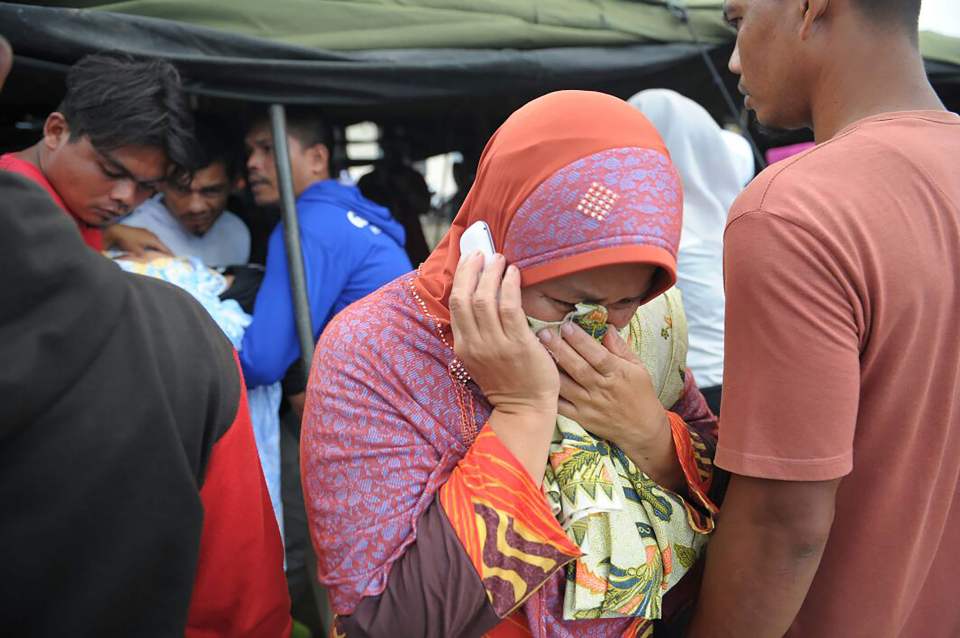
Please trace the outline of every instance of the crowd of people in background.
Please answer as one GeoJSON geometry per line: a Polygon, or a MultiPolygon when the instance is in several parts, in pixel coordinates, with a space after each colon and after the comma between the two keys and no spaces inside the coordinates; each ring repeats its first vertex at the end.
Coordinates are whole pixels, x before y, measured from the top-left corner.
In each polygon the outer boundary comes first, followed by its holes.
{"type": "MultiPolygon", "coordinates": [[[[728,0],[724,13],[739,35],[730,66],[761,125],[812,129],[816,142],[772,153],[773,164],[757,176],[752,144],[678,92],[649,88],[626,100],[588,91],[552,92],[518,109],[494,134],[476,165],[461,166],[450,229],[436,247],[429,244],[421,222],[434,205],[423,174],[403,161],[381,161],[354,184],[334,166],[331,126],[315,108],[287,108],[286,131],[315,354],[312,371],[303,369],[283,224],[275,213],[282,199],[273,132],[267,113],[255,111],[233,126],[212,113],[191,111],[175,66],[111,51],[83,57],[67,72],[64,100],[46,119],[36,145],[0,156],[0,273],[0,393],[0,489],[14,506],[0,524],[6,579],[16,584],[0,604],[0,626],[11,635],[283,637],[320,631],[312,588],[328,592],[336,636],[657,636],[957,636],[960,628],[952,548],[960,543],[960,344],[955,333],[960,265],[960,117],[946,111],[926,79],[917,46],[918,1],[728,0]],[[490,254],[461,253],[460,238],[480,221],[489,232],[490,254]]],[[[0,37],[0,86],[14,56],[0,37]]]]}

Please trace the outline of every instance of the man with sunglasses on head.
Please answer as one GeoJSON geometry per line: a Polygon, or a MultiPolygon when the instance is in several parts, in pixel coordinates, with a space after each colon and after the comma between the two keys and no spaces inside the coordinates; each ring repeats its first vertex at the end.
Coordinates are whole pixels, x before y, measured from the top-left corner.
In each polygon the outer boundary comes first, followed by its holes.
{"type": "Polygon", "coordinates": [[[137,255],[147,250],[170,251],[152,233],[144,229],[112,225],[156,192],[157,187],[166,180],[186,179],[183,168],[189,166],[193,148],[193,122],[177,70],[162,60],[138,60],[126,54],[109,53],[85,56],[70,69],[66,79],[67,91],[57,110],[48,115],[43,127],[43,136],[36,144],[21,151],[0,156],[0,169],[19,174],[40,185],[74,220],[86,244],[97,251],[111,245],[137,255]]]}

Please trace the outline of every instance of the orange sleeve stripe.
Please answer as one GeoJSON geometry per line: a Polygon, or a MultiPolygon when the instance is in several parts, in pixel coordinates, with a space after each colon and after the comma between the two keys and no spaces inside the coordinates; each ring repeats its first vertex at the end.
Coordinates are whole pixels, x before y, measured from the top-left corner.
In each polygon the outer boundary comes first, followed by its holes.
{"type": "Polygon", "coordinates": [[[482,582],[494,610],[503,619],[514,612],[559,569],[581,554],[578,548],[569,540],[557,521],[540,489],[487,424],[483,428],[463,459],[455,467],[447,481],[439,490],[438,498],[447,518],[482,582]]]}
{"type": "Polygon", "coordinates": [[[711,514],[715,514],[720,510],[707,496],[713,475],[706,472],[706,468],[702,467],[695,450],[695,443],[691,433],[682,417],[675,413],[667,411],[677,455],[690,491],[711,514]],[[706,478],[702,476],[708,474],[706,478]]]}
{"type": "MultiPolygon", "coordinates": [[[[549,544],[563,553],[579,557],[580,551],[566,535],[553,514],[541,491],[520,463],[502,443],[489,425],[485,425],[464,458],[459,463],[439,493],[440,502],[461,539],[477,538],[476,520],[473,506],[474,502],[482,502],[514,519],[519,524],[540,538],[541,542],[549,544]]],[[[464,544],[476,565],[480,558],[471,549],[481,550],[478,543],[473,549],[466,540],[464,544]]]]}

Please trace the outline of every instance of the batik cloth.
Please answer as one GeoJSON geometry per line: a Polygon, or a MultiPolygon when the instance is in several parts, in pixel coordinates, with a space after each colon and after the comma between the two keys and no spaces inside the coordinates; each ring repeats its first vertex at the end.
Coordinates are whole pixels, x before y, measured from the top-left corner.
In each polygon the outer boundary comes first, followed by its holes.
{"type": "MultiPolygon", "coordinates": [[[[563,614],[565,620],[638,616],[650,619],[660,619],[662,595],[678,582],[698,558],[710,531],[689,515],[685,501],[641,472],[619,447],[594,436],[575,421],[559,415],[542,488],[560,524],[584,555],[568,565],[563,614]]],[[[683,392],[686,348],[686,324],[679,292],[674,288],[640,308],[620,334],[647,369],[662,404],[667,409],[675,404],[683,392]]],[[[546,322],[527,318],[534,332],[546,329],[557,330],[565,323],[573,321],[599,342],[608,329],[606,307],[593,304],[580,304],[560,322],[546,322]]]]}

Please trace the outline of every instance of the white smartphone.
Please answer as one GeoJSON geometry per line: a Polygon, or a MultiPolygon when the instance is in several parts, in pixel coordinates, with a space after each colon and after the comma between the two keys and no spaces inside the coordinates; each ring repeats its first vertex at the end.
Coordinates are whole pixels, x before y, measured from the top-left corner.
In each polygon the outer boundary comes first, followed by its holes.
{"type": "Polygon", "coordinates": [[[461,236],[459,244],[461,255],[470,255],[478,251],[482,253],[484,257],[484,264],[489,258],[491,261],[495,253],[495,249],[491,233],[487,224],[483,221],[477,221],[468,227],[461,236]]]}

